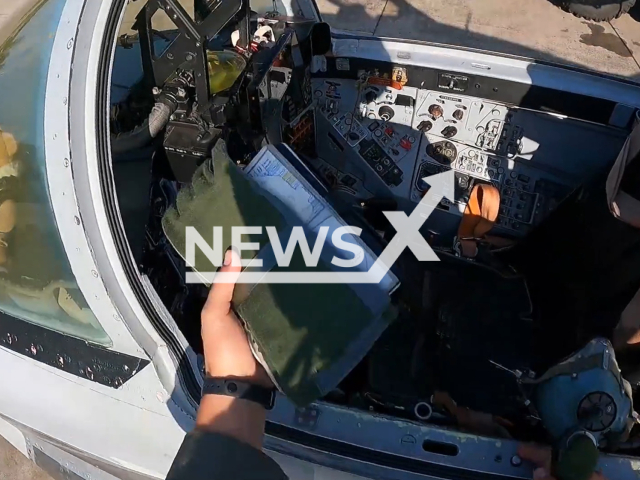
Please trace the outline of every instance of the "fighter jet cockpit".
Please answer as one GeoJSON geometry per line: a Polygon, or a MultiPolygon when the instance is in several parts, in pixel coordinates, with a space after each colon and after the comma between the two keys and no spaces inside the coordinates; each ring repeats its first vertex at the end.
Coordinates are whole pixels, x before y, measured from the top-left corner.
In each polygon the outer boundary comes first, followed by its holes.
{"type": "Polygon", "coordinates": [[[634,418],[633,391],[639,378],[621,320],[640,287],[640,233],[624,217],[624,207],[639,201],[638,108],[594,95],[585,72],[567,72],[565,87],[539,80],[533,68],[529,83],[501,67],[440,54],[436,47],[340,35],[326,24],[269,8],[259,12],[242,1],[200,2],[205,6],[191,15],[175,0],[150,0],[141,7],[132,32],[119,36],[112,75],[110,120],[112,167],[127,241],[138,268],[194,351],[201,354],[200,313],[217,268],[215,257],[231,245],[241,244],[244,271],[251,279],[237,288],[233,303],[250,336],[255,352],[282,393],[298,406],[318,401],[359,411],[488,436],[546,443],[565,442],[579,430],[599,448],[611,451],[627,445],[634,418]],[[161,32],[152,25],[158,11],[172,20],[173,28],[161,32]],[[615,215],[610,207],[621,191],[628,203],[615,215]],[[344,274],[355,281],[332,281],[344,274]]]}

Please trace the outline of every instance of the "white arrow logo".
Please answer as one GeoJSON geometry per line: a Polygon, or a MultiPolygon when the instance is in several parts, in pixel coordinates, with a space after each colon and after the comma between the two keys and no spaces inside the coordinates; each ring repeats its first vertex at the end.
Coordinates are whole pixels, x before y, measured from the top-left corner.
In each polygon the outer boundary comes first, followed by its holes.
{"type": "Polygon", "coordinates": [[[396,234],[368,271],[360,272],[341,272],[337,271],[325,272],[293,272],[271,271],[265,272],[245,271],[240,274],[221,272],[187,272],[187,281],[200,282],[204,280],[210,283],[294,283],[298,284],[307,283],[342,283],[365,284],[379,283],[389,271],[393,264],[406,248],[410,249],[419,261],[439,261],[438,257],[419,231],[422,226],[443,198],[454,201],[454,188],[455,176],[452,170],[422,179],[431,187],[408,217],[404,212],[392,211],[383,213],[396,230],[396,234]]]}

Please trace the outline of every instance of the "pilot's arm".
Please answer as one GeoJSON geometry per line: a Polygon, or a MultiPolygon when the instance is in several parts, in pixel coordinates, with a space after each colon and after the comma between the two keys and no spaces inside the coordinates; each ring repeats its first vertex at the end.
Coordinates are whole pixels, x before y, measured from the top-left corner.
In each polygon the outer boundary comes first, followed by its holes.
{"type": "MultiPolygon", "coordinates": [[[[203,396],[197,416],[195,430],[187,434],[168,474],[167,480],[204,480],[225,479],[278,480],[287,478],[276,462],[262,452],[266,413],[265,408],[258,403],[228,396],[208,394],[203,396]]],[[[202,332],[206,372],[209,377],[233,379],[265,387],[274,387],[263,368],[255,359],[251,351],[245,331],[231,309],[231,300],[235,284],[214,283],[202,312],[202,332]]],[[[241,267],[232,265],[232,258],[238,256],[231,250],[227,250],[221,271],[239,273],[241,267]]]]}

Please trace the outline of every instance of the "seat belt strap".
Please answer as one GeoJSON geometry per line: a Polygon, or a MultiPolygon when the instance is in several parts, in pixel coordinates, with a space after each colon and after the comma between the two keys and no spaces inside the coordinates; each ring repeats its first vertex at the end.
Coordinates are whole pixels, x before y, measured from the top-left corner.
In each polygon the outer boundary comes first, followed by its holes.
{"type": "Polygon", "coordinates": [[[608,176],[606,183],[606,194],[610,210],[615,217],[635,227],[640,228],[640,202],[619,189],[626,167],[640,152],[640,122],[637,122],[633,130],[626,140],[608,176]]]}
{"type": "Polygon", "coordinates": [[[485,235],[494,225],[498,215],[500,204],[500,194],[497,188],[488,184],[476,184],[471,191],[470,197],[463,214],[463,217],[458,229],[458,239],[460,242],[462,256],[469,257],[476,257],[478,246],[478,240],[483,238],[485,235]]]}

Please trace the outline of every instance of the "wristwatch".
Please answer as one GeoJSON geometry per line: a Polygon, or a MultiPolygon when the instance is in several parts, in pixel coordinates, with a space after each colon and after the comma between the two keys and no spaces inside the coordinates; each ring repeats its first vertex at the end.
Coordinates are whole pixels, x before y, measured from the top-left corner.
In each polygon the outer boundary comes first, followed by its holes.
{"type": "Polygon", "coordinates": [[[205,377],[202,389],[202,395],[211,394],[228,396],[248,400],[260,404],[267,410],[271,410],[274,406],[276,389],[272,388],[268,388],[240,380],[211,377],[205,377]]]}

